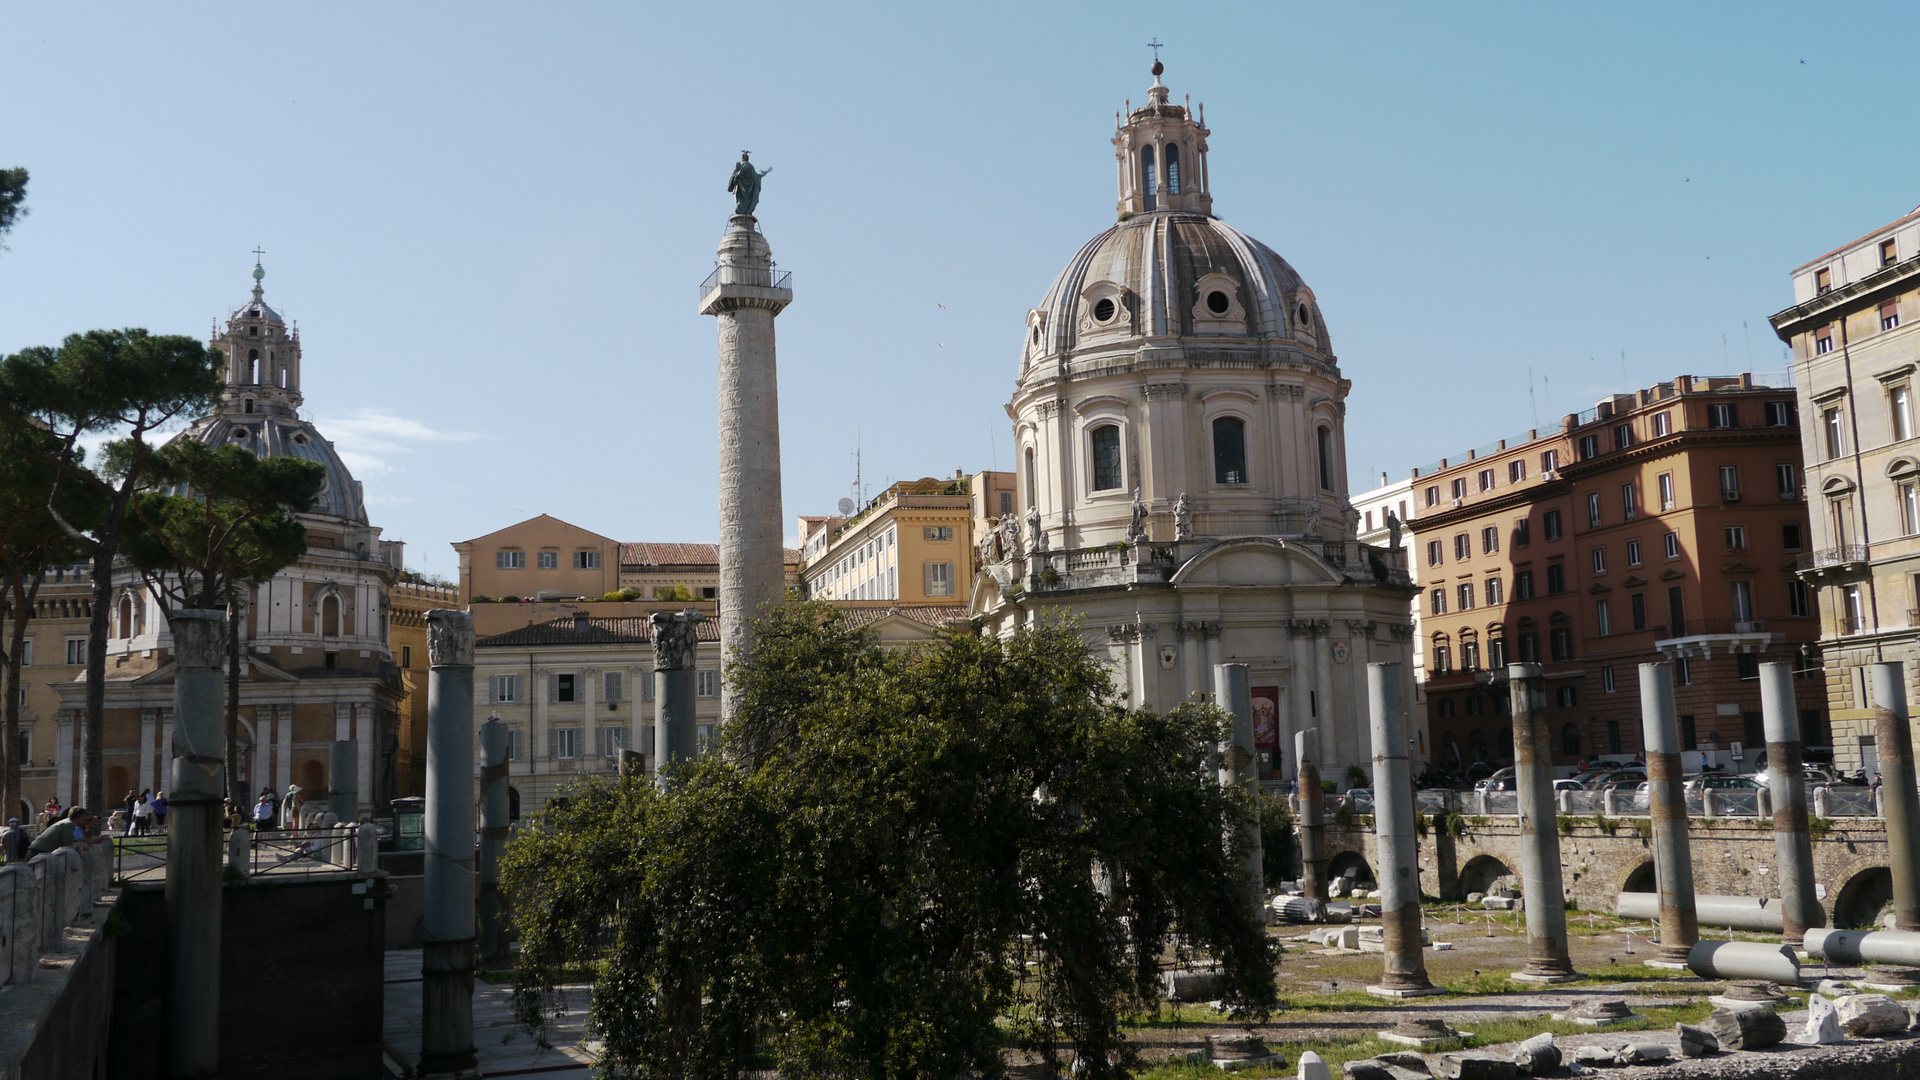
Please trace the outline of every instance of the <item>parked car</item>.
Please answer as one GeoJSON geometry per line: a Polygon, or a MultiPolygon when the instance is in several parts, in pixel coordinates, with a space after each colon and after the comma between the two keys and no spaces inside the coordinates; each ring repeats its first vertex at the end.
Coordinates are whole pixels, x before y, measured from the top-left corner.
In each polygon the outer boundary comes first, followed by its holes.
{"type": "Polygon", "coordinates": [[[1623,785],[1635,786],[1649,778],[1645,770],[1629,768],[1612,770],[1598,775],[1587,781],[1585,785],[1589,790],[1604,790],[1610,787],[1618,788],[1623,785]]]}
{"type": "Polygon", "coordinates": [[[1475,790],[1500,791],[1509,791],[1514,790],[1511,784],[1516,774],[1514,767],[1509,766],[1493,772],[1475,784],[1475,790]],[[1497,781],[1507,781],[1507,786],[1501,787],[1493,786],[1497,781]]]}
{"type": "Polygon", "coordinates": [[[1684,790],[1691,795],[1708,789],[1727,790],[1754,790],[1763,787],[1762,783],[1749,776],[1711,773],[1694,775],[1683,782],[1684,790]]]}
{"type": "Polygon", "coordinates": [[[1568,778],[1563,779],[1558,779],[1553,782],[1553,788],[1555,792],[1566,790],[1577,791],[1582,791],[1587,790],[1585,786],[1574,779],[1568,778]]]}

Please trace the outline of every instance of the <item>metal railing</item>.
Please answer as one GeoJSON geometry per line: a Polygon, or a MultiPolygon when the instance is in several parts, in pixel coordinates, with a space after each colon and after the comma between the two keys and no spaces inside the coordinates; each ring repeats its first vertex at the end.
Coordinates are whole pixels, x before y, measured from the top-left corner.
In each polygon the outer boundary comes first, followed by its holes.
{"type": "Polygon", "coordinates": [[[1867,560],[1865,545],[1844,545],[1838,547],[1805,553],[1796,557],[1794,565],[1796,571],[1804,572],[1808,570],[1862,563],[1867,560]]]}
{"type": "MultiPolygon", "coordinates": [[[[286,876],[317,873],[329,873],[352,869],[356,866],[357,839],[353,831],[337,827],[328,828],[252,831],[246,831],[246,876],[286,876]]],[[[236,850],[239,842],[229,839],[236,850]]]]}
{"type": "Polygon", "coordinates": [[[792,273],[788,271],[783,272],[771,267],[761,268],[737,266],[722,266],[716,268],[702,283],[699,290],[699,297],[704,299],[713,290],[723,285],[738,285],[763,288],[790,289],[792,273]]]}

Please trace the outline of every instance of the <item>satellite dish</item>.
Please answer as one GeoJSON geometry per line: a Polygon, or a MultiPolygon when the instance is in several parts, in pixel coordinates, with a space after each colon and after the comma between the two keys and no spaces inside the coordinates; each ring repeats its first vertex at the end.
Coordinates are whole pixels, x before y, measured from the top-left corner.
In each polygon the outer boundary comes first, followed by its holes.
{"type": "Polygon", "coordinates": [[[853,499],[842,497],[837,504],[838,511],[841,516],[846,516],[851,514],[855,507],[853,499]]]}

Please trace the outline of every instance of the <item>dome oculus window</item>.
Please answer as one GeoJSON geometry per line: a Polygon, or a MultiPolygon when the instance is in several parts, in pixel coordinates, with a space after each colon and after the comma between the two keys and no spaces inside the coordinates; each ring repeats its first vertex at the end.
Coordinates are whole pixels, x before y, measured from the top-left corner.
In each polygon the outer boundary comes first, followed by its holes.
{"type": "Polygon", "coordinates": [[[1120,432],[1117,425],[1105,424],[1094,428],[1090,434],[1093,482],[1094,491],[1120,489],[1122,480],[1121,471],[1120,432]]]}
{"type": "Polygon", "coordinates": [[[1094,305],[1093,314],[1096,322],[1105,323],[1112,321],[1117,311],[1116,303],[1110,298],[1102,298],[1094,305]]]}
{"type": "Polygon", "coordinates": [[[1297,306],[1297,322],[1304,328],[1311,327],[1312,323],[1310,313],[1304,304],[1297,306]]]}
{"type": "Polygon", "coordinates": [[[1247,483],[1244,421],[1236,417],[1222,417],[1213,421],[1213,444],[1216,483],[1238,485],[1247,483]]]}
{"type": "Polygon", "coordinates": [[[1206,305],[1209,311],[1216,315],[1224,315],[1230,310],[1231,302],[1225,291],[1213,290],[1206,295],[1206,305]]]}

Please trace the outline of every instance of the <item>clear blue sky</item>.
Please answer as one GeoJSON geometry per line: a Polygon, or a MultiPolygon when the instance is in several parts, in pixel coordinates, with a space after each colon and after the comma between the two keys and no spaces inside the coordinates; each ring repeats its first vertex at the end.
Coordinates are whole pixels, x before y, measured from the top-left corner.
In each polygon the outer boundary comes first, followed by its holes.
{"type": "Polygon", "coordinates": [[[759,218],[797,296],[779,323],[786,515],[827,512],[849,489],[857,437],[870,483],[1011,463],[1006,414],[1026,313],[1077,247],[1113,220],[1112,113],[1146,96],[1149,37],[1162,39],[1169,86],[1208,105],[1217,214],[1281,252],[1316,290],[1352,391],[1348,438],[1355,479],[1405,469],[1530,426],[1529,367],[1543,422],[1614,390],[1688,373],[1746,370],[1784,367],[1765,317],[1789,303],[1788,270],[1920,203],[1907,43],[1920,36],[1920,6],[1894,5],[813,4],[270,5],[13,5],[0,38],[0,164],[31,169],[30,211],[0,255],[0,353],[99,325],[201,334],[246,298],[254,245],[266,248],[267,297],[303,330],[307,409],[356,467],[375,518],[423,570],[451,571],[449,544],[544,511],[621,539],[704,541],[716,538],[714,322],[693,309],[731,205],[724,178],[742,148],[771,167],[759,218]]]}

